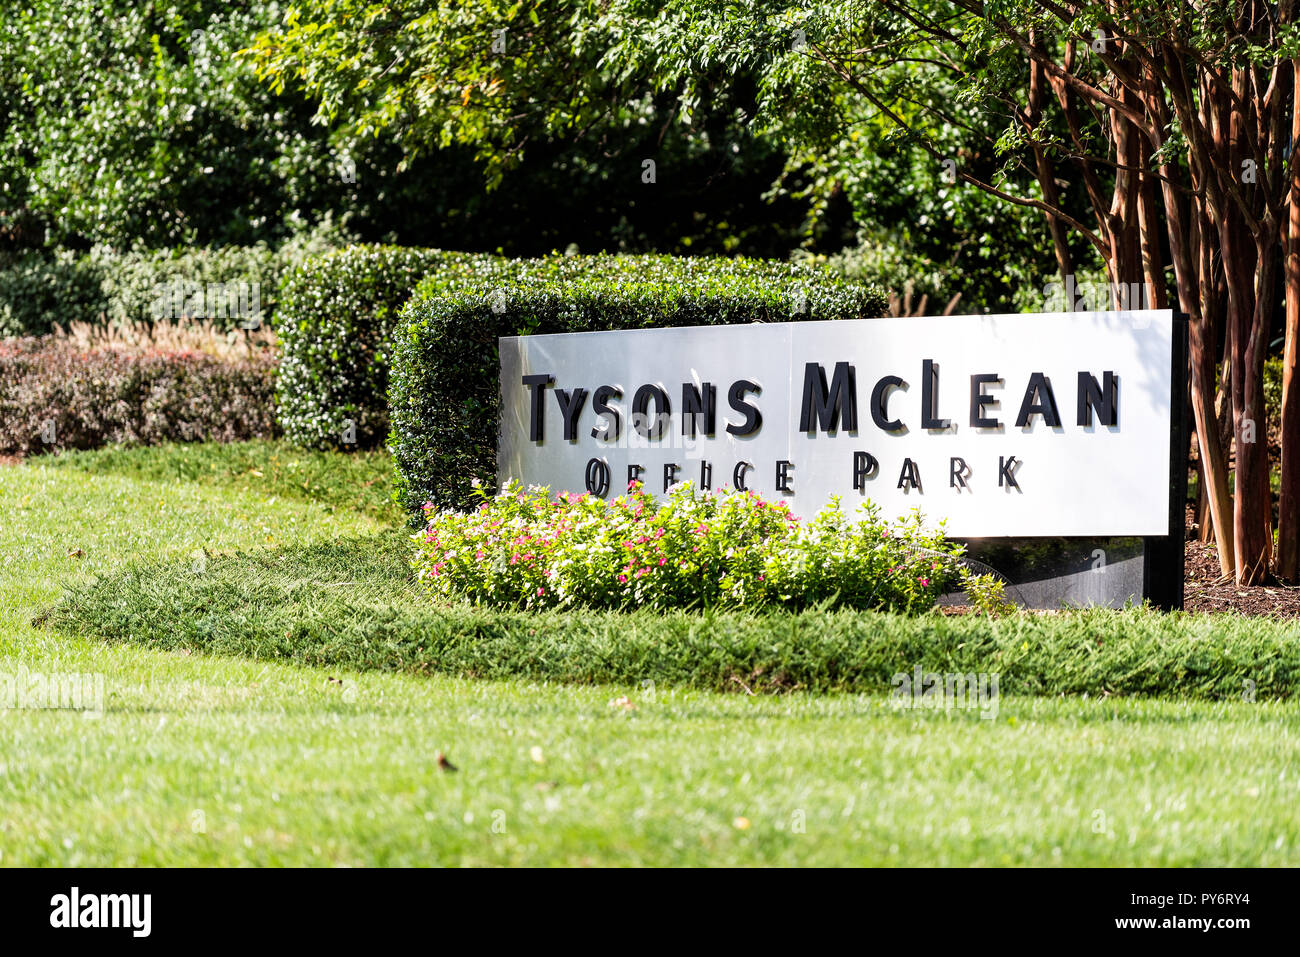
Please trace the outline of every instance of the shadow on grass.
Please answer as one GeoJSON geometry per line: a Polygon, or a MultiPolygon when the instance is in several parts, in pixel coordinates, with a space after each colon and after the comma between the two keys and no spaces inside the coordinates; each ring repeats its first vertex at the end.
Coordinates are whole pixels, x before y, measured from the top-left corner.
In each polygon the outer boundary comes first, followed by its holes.
{"type": "Polygon", "coordinates": [[[142,481],[197,484],[235,489],[269,497],[317,502],[325,507],[355,511],[390,524],[398,524],[403,516],[390,498],[394,473],[390,457],[383,451],[349,453],[305,450],[281,441],[250,441],[234,443],[185,443],[143,447],[112,446],[97,450],[36,456],[27,460],[30,464],[97,474],[108,473],[142,481]]]}

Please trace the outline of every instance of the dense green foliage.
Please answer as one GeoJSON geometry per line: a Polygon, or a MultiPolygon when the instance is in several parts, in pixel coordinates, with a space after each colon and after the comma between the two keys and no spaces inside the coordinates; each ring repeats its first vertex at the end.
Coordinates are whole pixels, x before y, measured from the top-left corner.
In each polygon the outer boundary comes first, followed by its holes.
{"type": "Polygon", "coordinates": [[[311,125],[311,111],[303,101],[272,94],[233,56],[260,28],[278,20],[284,9],[277,3],[217,0],[172,0],[150,5],[118,0],[41,0],[7,8],[0,30],[0,98],[7,107],[0,128],[0,208],[10,227],[36,233],[32,244],[101,242],[116,245],[245,244],[286,239],[305,223],[297,212],[320,202],[316,194],[339,180],[327,130],[311,125]]]}
{"type": "Polygon", "coordinates": [[[169,563],[138,564],[74,592],[53,610],[51,621],[62,627],[159,650],[187,650],[341,668],[570,682],[681,685],[724,691],[889,691],[892,675],[917,668],[940,673],[999,673],[1001,694],[1119,696],[1148,695],[1227,700],[1293,698],[1300,687],[1300,636],[1294,623],[1236,617],[1100,610],[997,618],[814,610],[796,613],[639,611],[504,611],[466,606],[431,605],[407,569],[405,536],[393,531],[380,537],[211,558],[203,575],[188,575],[169,563]]]}
{"type": "Polygon", "coordinates": [[[421,280],[429,273],[451,271],[457,263],[475,261],[476,257],[427,249],[375,246],[351,246],[303,263],[286,277],[278,329],[283,355],[279,384],[279,422],[287,438],[303,446],[321,448],[372,448],[382,443],[388,432],[387,396],[390,343],[399,312],[421,280]]]}
{"type": "Polygon", "coordinates": [[[0,338],[46,335],[57,324],[66,324],[75,321],[99,321],[108,309],[101,273],[91,263],[88,257],[67,249],[53,252],[30,250],[17,254],[0,256],[0,338]]]}
{"type": "Polygon", "coordinates": [[[875,609],[907,613],[929,610],[957,576],[959,549],[946,542],[941,531],[926,530],[916,512],[895,522],[882,521],[876,506],[863,502],[857,514],[847,516],[837,502],[805,521],[793,515],[786,502],[765,501],[753,491],[697,490],[688,481],[658,501],[638,483],[609,501],[587,494],[552,497],[547,489],[510,484],[468,514],[427,509],[428,526],[417,537],[413,564],[417,577],[437,600],[462,600],[497,608],[781,608],[789,611],[807,607],[875,609]]]}
{"type": "Polygon", "coordinates": [[[654,257],[576,256],[500,263],[480,262],[449,277],[431,276],[407,305],[394,343],[390,396],[392,428],[389,444],[399,471],[399,500],[413,517],[426,502],[461,508],[473,502],[472,480],[495,484],[499,386],[499,336],[623,329],[873,317],[882,314],[886,298],[877,286],[848,279],[820,268],[763,260],[654,257]]]}
{"type": "MultiPolygon", "coordinates": [[[[802,231],[805,245],[833,251],[856,233],[869,252],[882,249],[893,289],[913,282],[930,294],[933,313],[960,292],[966,310],[1010,309],[1032,299],[1054,267],[1044,221],[1034,209],[1014,206],[946,177],[945,157],[1013,194],[1035,192],[1032,170],[1005,160],[1015,111],[986,97],[977,111],[966,108],[970,92],[920,43],[895,62],[880,54],[892,35],[911,36],[905,14],[878,4],[754,0],[730,5],[624,0],[597,6],[560,0],[393,3],[378,8],[359,0],[302,0],[291,19],[259,39],[254,52],[260,71],[280,88],[300,88],[317,103],[321,114],[367,132],[397,135],[409,155],[455,143],[475,149],[498,178],[527,164],[541,144],[603,136],[614,151],[637,126],[654,128],[648,112],[677,112],[689,125],[729,108],[736,121],[725,137],[741,157],[780,143],[785,166],[772,169],[770,199],[811,209],[802,231]]],[[[614,154],[614,183],[642,158],[655,158],[667,184],[680,176],[680,162],[664,155],[658,143],[647,151],[614,154]]],[[[984,55],[972,38],[973,57],[984,55]]]]}
{"type": "MultiPolygon", "coordinates": [[[[628,100],[577,143],[530,133],[530,110],[515,121],[529,145],[529,162],[510,171],[491,192],[484,189],[484,163],[469,145],[439,143],[412,157],[389,135],[365,135],[350,115],[317,123],[314,106],[295,89],[277,90],[257,80],[256,61],[242,55],[261,31],[279,28],[300,4],[246,0],[175,0],[146,4],[117,0],[34,0],[0,19],[0,245],[83,249],[98,242],[115,248],[279,244],[330,218],[357,240],[538,255],[574,244],[585,250],[667,251],[782,256],[797,242],[808,204],[788,198],[766,203],[762,195],[786,161],[782,145],[750,134],[742,114],[751,97],[723,83],[713,101],[683,124],[670,97],[628,100]],[[642,160],[654,156],[665,173],[654,186],[641,183],[642,160]]],[[[386,37],[369,33],[362,41],[383,53],[386,37]]]]}

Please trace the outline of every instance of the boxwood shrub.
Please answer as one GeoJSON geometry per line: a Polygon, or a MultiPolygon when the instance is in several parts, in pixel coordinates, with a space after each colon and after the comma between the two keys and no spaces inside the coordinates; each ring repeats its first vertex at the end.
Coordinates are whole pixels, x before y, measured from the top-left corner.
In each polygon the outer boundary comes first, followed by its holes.
{"type": "Polygon", "coordinates": [[[283,354],[278,388],[278,418],[285,437],[296,444],[314,448],[372,448],[382,443],[388,432],[387,398],[389,341],[401,308],[426,274],[476,262],[485,257],[430,249],[389,246],[353,245],[304,262],[286,277],[280,299],[277,328],[283,354]]]}
{"type": "Polygon", "coordinates": [[[888,302],[881,288],[815,267],[765,260],[600,255],[484,263],[425,280],[403,312],[400,332],[394,338],[390,395],[392,426],[389,443],[398,473],[397,498],[416,523],[425,502],[455,508],[471,506],[473,481],[495,483],[499,401],[498,337],[619,329],[874,317],[882,315],[888,302]]]}

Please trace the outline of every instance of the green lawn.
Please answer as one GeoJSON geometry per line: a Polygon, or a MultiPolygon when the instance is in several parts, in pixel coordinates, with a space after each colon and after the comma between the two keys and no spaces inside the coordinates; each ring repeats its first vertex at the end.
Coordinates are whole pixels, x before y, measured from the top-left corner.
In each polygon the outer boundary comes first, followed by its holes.
{"type": "Polygon", "coordinates": [[[104,714],[0,710],[0,864],[126,865],[131,864],[1289,864],[1300,864],[1300,710],[1290,702],[1194,702],[1134,698],[1004,697],[995,721],[973,712],[897,712],[883,695],[746,696],[660,686],[582,686],[314,668],[70,636],[30,622],[70,587],[144,560],[173,562],[181,575],[236,549],[287,548],[381,533],[393,515],[383,506],[383,457],[345,463],[348,477],[335,479],[336,457],[301,454],[277,445],[249,445],[211,454],[179,449],[93,455],[0,470],[0,672],[101,672],[108,693],[104,714]],[[444,752],[460,771],[439,771],[437,753],[444,752]],[[635,709],[610,704],[625,695],[635,709]]]}

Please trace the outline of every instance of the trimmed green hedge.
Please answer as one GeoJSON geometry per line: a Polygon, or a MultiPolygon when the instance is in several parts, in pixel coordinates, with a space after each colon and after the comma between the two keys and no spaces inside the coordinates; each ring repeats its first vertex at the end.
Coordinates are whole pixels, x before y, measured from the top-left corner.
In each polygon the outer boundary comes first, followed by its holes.
{"type": "Polygon", "coordinates": [[[398,500],[414,520],[427,500],[450,508],[469,505],[473,479],[495,484],[499,368],[498,337],[618,329],[875,317],[882,315],[888,302],[881,288],[813,267],[766,260],[600,255],[483,263],[455,274],[429,276],[404,310],[401,331],[394,338],[390,392],[392,428],[389,444],[398,470],[398,500]]]}
{"type": "Polygon", "coordinates": [[[383,443],[388,431],[388,344],[402,306],[428,273],[473,268],[473,264],[490,257],[420,248],[355,245],[304,262],[288,275],[283,288],[277,324],[283,354],[279,382],[279,422],[286,438],[301,446],[313,448],[373,448],[383,443]],[[355,442],[346,441],[354,437],[347,427],[350,421],[355,429],[355,442]]]}

